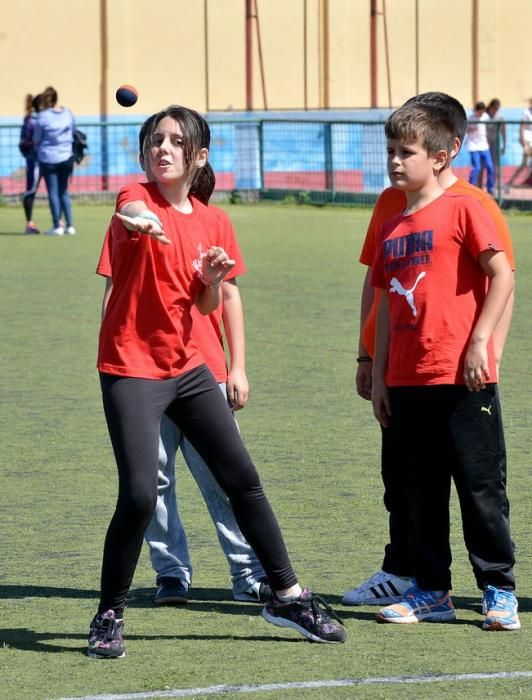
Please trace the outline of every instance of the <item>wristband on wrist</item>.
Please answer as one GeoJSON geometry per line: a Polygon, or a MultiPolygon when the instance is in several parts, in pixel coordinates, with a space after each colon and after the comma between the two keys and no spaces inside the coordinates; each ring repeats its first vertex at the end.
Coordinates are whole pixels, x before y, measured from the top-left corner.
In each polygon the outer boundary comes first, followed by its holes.
{"type": "Polygon", "coordinates": [[[145,210],[141,212],[134,218],[142,218],[147,219],[153,221],[159,225],[159,226],[163,226],[162,225],[157,215],[149,210],[145,210]]]}
{"type": "Polygon", "coordinates": [[[373,360],[373,358],[367,355],[363,355],[365,356],[360,356],[356,358],[356,362],[359,363],[372,362],[373,360]]]}

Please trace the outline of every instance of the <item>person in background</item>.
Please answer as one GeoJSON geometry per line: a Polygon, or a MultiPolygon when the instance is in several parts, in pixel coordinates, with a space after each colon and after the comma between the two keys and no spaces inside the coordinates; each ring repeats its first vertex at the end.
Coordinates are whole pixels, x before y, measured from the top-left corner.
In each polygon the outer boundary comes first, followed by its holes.
{"type": "Polygon", "coordinates": [[[74,161],[72,144],[75,127],[75,121],[71,111],[64,107],[58,105],[58,95],[54,87],[47,87],[42,96],[42,111],[38,114],[33,134],[33,141],[39,163],[41,175],[45,180],[53,223],[52,227],[46,231],[46,235],[62,236],[66,233],[73,236],[76,232],[73,223],[71,201],[68,189],[68,182],[73,170],[74,161]],[[61,214],[65,217],[66,228],[61,225],[61,214]]]}
{"type": "Polygon", "coordinates": [[[26,189],[22,197],[23,206],[26,220],[25,234],[39,234],[40,232],[32,219],[34,201],[40,180],[40,170],[33,143],[33,133],[37,115],[41,107],[42,96],[40,94],[35,96],[28,94],[26,98],[25,111],[25,115],[21,129],[19,149],[26,162],[26,189]]]}
{"type": "MultiPolygon", "coordinates": [[[[501,104],[499,99],[493,97],[488,104],[486,111],[490,121],[486,126],[488,143],[494,169],[494,182],[498,182],[500,175],[501,159],[505,152],[506,146],[506,125],[503,119],[499,115],[501,104]]],[[[476,183],[481,189],[486,168],[483,167],[480,174],[478,183],[476,183]]]]}
{"type": "Polygon", "coordinates": [[[478,183],[481,170],[484,166],[487,172],[487,190],[489,194],[493,194],[494,190],[494,169],[488,141],[486,124],[490,119],[486,111],[486,107],[484,102],[477,102],[473,111],[468,117],[469,123],[467,129],[467,146],[470,156],[471,164],[472,168],[469,179],[470,183],[475,185],[478,183]]]}
{"type": "Polygon", "coordinates": [[[529,106],[525,109],[523,113],[519,131],[519,142],[523,149],[523,155],[521,164],[515,171],[506,185],[507,189],[515,185],[515,181],[526,171],[530,168],[531,169],[524,181],[519,184],[527,186],[532,186],[532,97],[529,101],[529,106]]]}

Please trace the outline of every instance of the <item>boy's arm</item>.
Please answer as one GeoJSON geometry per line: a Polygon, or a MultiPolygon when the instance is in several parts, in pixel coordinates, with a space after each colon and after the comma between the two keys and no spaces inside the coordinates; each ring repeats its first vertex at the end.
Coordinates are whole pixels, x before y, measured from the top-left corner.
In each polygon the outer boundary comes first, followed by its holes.
{"type": "Polygon", "coordinates": [[[500,375],[500,368],[504,349],[506,341],[510,328],[512,319],[515,296],[514,291],[512,291],[499,321],[493,333],[493,341],[494,357],[497,370],[497,380],[500,375]]]}
{"type": "Polygon", "coordinates": [[[383,427],[387,427],[391,413],[390,408],[388,390],[386,385],[385,378],[388,362],[388,357],[390,337],[390,323],[389,318],[388,299],[384,293],[381,299],[377,316],[376,335],[376,345],[372,377],[372,389],[371,393],[374,415],[383,427]]]}
{"type": "Polygon", "coordinates": [[[227,396],[233,410],[239,410],[247,404],[249,396],[249,386],[245,369],[245,340],[243,307],[236,279],[235,277],[222,283],[223,310],[222,315],[224,330],[228,345],[230,360],[227,382],[227,396]]]}
{"type": "Polygon", "coordinates": [[[488,363],[488,343],[505,310],[509,298],[513,290],[513,274],[505,253],[501,251],[486,250],[480,253],[478,261],[490,281],[489,288],[484,301],[480,315],[474,327],[464,363],[464,381],[469,391],[479,391],[484,388],[486,381],[496,381],[496,377],[490,378],[488,363]]]}
{"type": "MultiPolygon", "coordinates": [[[[361,293],[360,314],[359,339],[358,344],[358,358],[370,358],[368,351],[364,344],[363,333],[364,328],[375,297],[375,291],[370,283],[372,271],[372,267],[368,266],[361,293]]],[[[372,360],[368,360],[357,363],[356,380],[356,388],[358,395],[367,400],[371,400],[372,374],[372,360]]]]}

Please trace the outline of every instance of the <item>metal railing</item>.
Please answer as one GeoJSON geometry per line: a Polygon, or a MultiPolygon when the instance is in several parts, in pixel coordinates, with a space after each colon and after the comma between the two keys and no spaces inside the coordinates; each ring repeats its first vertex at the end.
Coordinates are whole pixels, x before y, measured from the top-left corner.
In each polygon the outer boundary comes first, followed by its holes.
{"type": "MultiPolygon", "coordinates": [[[[212,131],[210,159],[217,178],[217,192],[256,198],[290,199],[300,202],[372,203],[389,183],[386,172],[386,144],[382,122],[360,121],[248,120],[209,122],[212,131]]],[[[143,178],[138,162],[138,132],[140,123],[79,122],[78,126],[87,134],[89,149],[81,164],[75,166],[70,188],[73,197],[95,200],[113,197],[123,184],[143,178]]],[[[519,122],[506,122],[506,149],[502,149],[500,122],[494,122],[493,126],[496,131],[496,185],[494,194],[500,204],[507,206],[532,206],[532,183],[529,176],[530,169],[525,167],[515,182],[511,179],[523,160],[523,148],[519,142],[519,122]]],[[[25,160],[18,150],[20,124],[0,125],[0,188],[3,201],[16,201],[26,188],[25,160]]],[[[453,162],[453,167],[458,176],[469,178],[471,167],[466,144],[453,162]]],[[[38,192],[44,197],[44,184],[38,192]]]]}

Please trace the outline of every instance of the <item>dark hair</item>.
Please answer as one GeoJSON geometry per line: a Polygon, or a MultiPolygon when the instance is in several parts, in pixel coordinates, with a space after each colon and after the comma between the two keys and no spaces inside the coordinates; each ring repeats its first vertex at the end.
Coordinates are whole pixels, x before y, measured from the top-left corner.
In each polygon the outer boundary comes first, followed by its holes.
{"type": "Polygon", "coordinates": [[[483,101],[479,101],[475,103],[475,108],[474,106],[475,111],[486,110],[486,106],[484,102],[483,101]]]}
{"type": "Polygon", "coordinates": [[[54,107],[57,103],[58,99],[58,95],[56,91],[52,86],[48,86],[42,94],[42,108],[46,109],[54,107]]]}
{"type": "Polygon", "coordinates": [[[500,100],[497,98],[492,98],[488,104],[487,109],[487,110],[491,110],[492,109],[496,111],[500,108],[501,104],[500,100]]]}
{"type": "MultiPolygon", "coordinates": [[[[189,108],[175,105],[171,105],[165,109],[148,117],[143,124],[139,132],[139,150],[146,161],[152,136],[159,122],[166,117],[170,117],[179,123],[183,136],[183,147],[185,167],[190,169],[198,151],[203,148],[209,149],[210,144],[210,129],[205,119],[197,112],[189,108]]],[[[206,162],[204,166],[196,170],[189,193],[203,203],[207,205],[215,188],[216,178],[210,163],[206,162]]]]}
{"type": "Polygon", "coordinates": [[[441,150],[445,150],[449,155],[456,136],[448,120],[442,119],[440,114],[436,111],[424,108],[417,105],[406,103],[391,114],[385,125],[385,134],[388,139],[398,139],[403,140],[407,143],[412,143],[419,140],[428,153],[436,153],[441,150]]]}
{"type": "Polygon", "coordinates": [[[421,108],[426,108],[437,113],[439,119],[446,120],[456,136],[463,144],[467,128],[467,114],[462,104],[455,98],[443,92],[425,92],[409,99],[405,104],[414,105],[421,108]]]}
{"type": "Polygon", "coordinates": [[[25,105],[24,112],[25,110],[25,115],[28,116],[31,114],[32,110],[32,103],[33,99],[34,99],[32,94],[27,94],[25,98],[25,105]]]}
{"type": "Polygon", "coordinates": [[[37,94],[39,95],[34,96],[31,103],[33,111],[37,112],[41,111],[42,107],[42,94],[37,94]]]}

